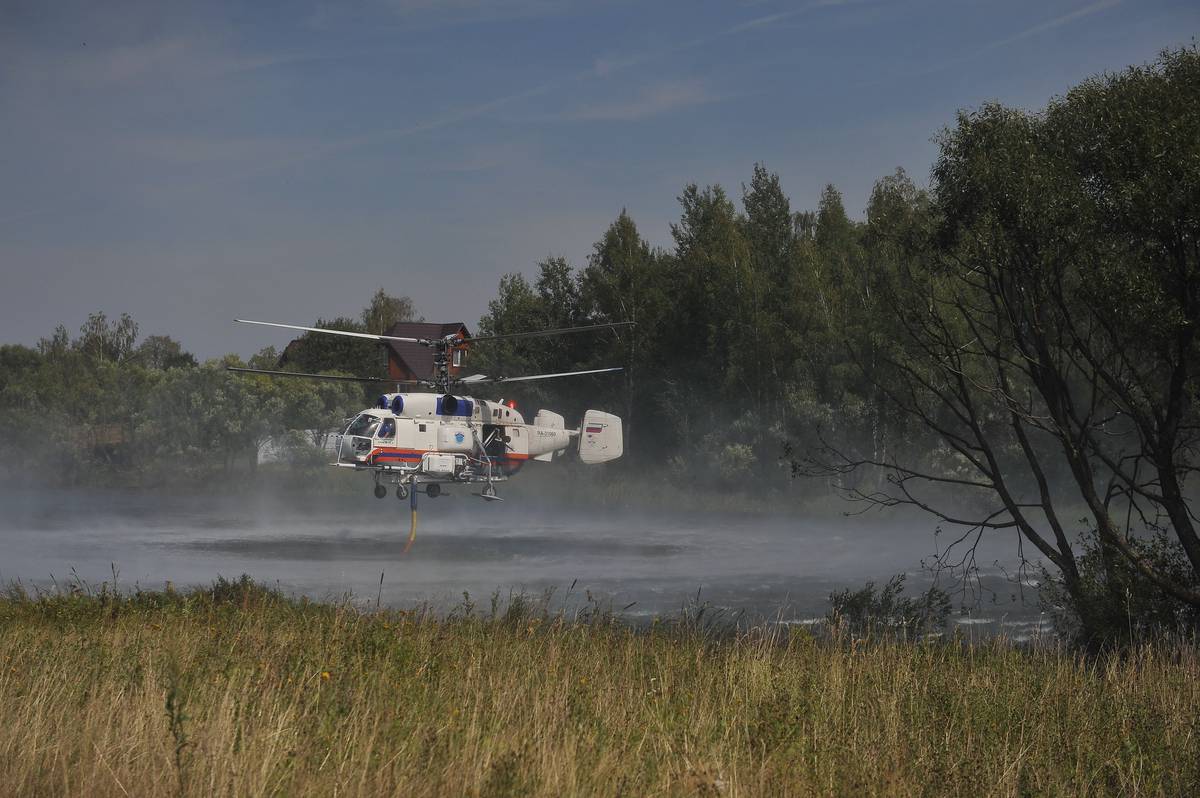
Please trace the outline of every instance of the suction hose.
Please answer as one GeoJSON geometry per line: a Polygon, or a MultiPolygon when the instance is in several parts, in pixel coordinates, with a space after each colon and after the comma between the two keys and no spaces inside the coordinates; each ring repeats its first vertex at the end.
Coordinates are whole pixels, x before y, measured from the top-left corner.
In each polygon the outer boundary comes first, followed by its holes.
{"type": "Polygon", "coordinates": [[[411,526],[409,538],[403,550],[404,555],[408,553],[415,540],[417,530],[418,518],[418,492],[416,486],[415,477],[411,482],[409,488],[411,516],[411,526]]]}

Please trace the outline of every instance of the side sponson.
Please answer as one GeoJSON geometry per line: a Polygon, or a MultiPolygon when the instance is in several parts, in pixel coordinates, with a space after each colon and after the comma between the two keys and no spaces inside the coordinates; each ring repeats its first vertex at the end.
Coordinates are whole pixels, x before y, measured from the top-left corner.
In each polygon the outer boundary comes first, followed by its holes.
{"type": "Polygon", "coordinates": [[[621,419],[615,415],[596,410],[588,410],[585,414],[580,430],[579,443],[580,458],[585,463],[591,464],[605,462],[619,458],[623,452],[623,435],[621,419]]]}

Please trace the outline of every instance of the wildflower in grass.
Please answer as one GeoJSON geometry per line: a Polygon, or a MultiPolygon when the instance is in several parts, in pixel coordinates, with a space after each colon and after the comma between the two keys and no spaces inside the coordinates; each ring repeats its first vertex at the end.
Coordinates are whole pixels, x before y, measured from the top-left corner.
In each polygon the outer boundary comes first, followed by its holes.
{"type": "Polygon", "coordinates": [[[331,678],[331,673],[327,670],[323,670],[320,675],[321,681],[329,681],[331,678]]]}

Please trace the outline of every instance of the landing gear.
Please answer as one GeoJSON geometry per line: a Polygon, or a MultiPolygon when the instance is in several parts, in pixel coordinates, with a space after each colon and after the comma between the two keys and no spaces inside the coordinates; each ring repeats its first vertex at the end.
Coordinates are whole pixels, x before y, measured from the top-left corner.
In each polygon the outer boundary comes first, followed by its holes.
{"type": "Polygon", "coordinates": [[[426,487],[426,494],[430,499],[437,498],[441,493],[441,486],[437,483],[429,483],[426,487]]]}
{"type": "Polygon", "coordinates": [[[382,484],[376,483],[374,490],[374,494],[376,498],[381,499],[387,495],[387,491],[386,487],[382,484]]]}
{"type": "Polygon", "coordinates": [[[395,493],[397,500],[406,500],[409,496],[409,490],[402,482],[397,484],[395,493]]]}
{"type": "Polygon", "coordinates": [[[490,502],[495,501],[503,501],[503,499],[497,495],[496,489],[491,483],[487,483],[478,495],[483,499],[490,502]]]}

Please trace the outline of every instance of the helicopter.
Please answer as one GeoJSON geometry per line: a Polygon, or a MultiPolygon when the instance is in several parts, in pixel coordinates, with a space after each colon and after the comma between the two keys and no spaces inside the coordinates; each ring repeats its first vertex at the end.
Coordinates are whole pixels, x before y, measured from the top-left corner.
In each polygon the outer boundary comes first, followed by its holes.
{"type": "Polygon", "coordinates": [[[376,404],[353,417],[336,440],[336,456],[332,466],[373,473],[375,498],[385,498],[391,484],[398,499],[410,502],[411,525],[406,554],[416,537],[419,492],[432,499],[442,495],[444,486],[481,486],[477,496],[486,501],[501,501],[496,486],[518,473],[529,459],[548,463],[565,455],[574,441],[583,464],[598,464],[617,459],[623,454],[623,433],[621,417],[601,410],[587,409],[578,428],[568,428],[563,415],[541,408],[528,424],[513,401],[479,399],[462,393],[477,386],[622,372],[622,367],[508,377],[476,374],[461,378],[451,372],[451,364],[460,365],[462,350],[474,343],[605,330],[631,326],[633,322],[617,322],[498,335],[468,336],[464,329],[433,337],[403,337],[235,318],[238,323],[370,340],[383,344],[398,343],[415,344],[432,350],[433,365],[431,377],[406,380],[317,374],[228,366],[228,371],[281,377],[360,382],[394,385],[395,391],[380,394],[376,404]],[[405,385],[429,390],[401,391],[405,385]]]}

